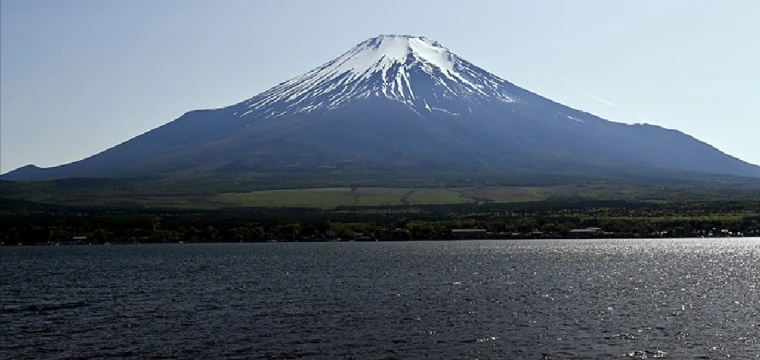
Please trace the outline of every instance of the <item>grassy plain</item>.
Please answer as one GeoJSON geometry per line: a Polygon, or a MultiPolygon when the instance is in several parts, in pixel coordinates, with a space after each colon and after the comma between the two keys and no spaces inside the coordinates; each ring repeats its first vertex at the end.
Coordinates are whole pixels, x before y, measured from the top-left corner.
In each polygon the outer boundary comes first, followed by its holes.
{"type": "MultiPolygon", "coordinates": [[[[617,200],[656,203],[666,203],[674,201],[702,201],[725,196],[721,194],[703,191],[675,188],[606,184],[600,185],[566,185],[535,187],[505,186],[449,189],[443,188],[385,188],[381,187],[345,188],[315,188],[284,190],[267,190],[242,193],[224,193],[209,197],[207,201],[221,206],[250,207],[298,207],[331,208],[343,206],[357,206],[374,207],[404,205],[434,205],[476,203],[520,203],[524,202],[586,200],[617,200]]],[[[747,193],[747,200],[754,195],[747,193]]]]}
{"type": "Polygon", "coordinates": [[[350,188],[318,188],[315,189],[273,190],[242,193],[225,193],[216,195],[211,198],[212,201],[228,205],[246,207],[311,207],[328,208],[351,205],[355,203],[355,197],[350,188]]]}
{"type": "Polygon", "coordinates": [[[472,198],[467,197],[455,189],[446,189],[440,188],[438,189],[417,189],[409,194],[406,201],[411,205],[435,205],[450,204],[471,203],[476,201],[472,198]]]}
{"type": "Polygon", "coordinates": [[[342,206],[354,206],[375,207],[409,205],[426,205],[472,203],[476,200],[463,194],[457,190],[438,188],[378,188],[322,188],[283,190],[268,190],[243,193],[224,193],[210,197],[208,201],[224,206],[251,207],[298,207],[331,208],[342,206]]]}
{"type": "Polygon", "coordinates": [[[403,205],[402,200],[414,189],[400,188],[358,188],[356,190],[357,198],[355,203],[346,205],[366,206],[370,207],[393,206],[403,205]]]}
{"type": "Polygon", "coordinates": [[[343,206],[365,206],[369,207],[382,206],[396,206],[405,204],[401,201],[415,189],[397,188],[362,188],[354,189],[346,187],[344,188],[315,188],[284,190],[268,190],[243,193],[223,193],[210,197],[207,201],[223,206],[246,207],[294,207],[333,208],[343,206]]]}
{"type": "Polygon", "coordinates": [[[31,183],[13,183],[0,181],[0,197],[42,203],[87,206],[142,207],[188,209],[249,208],[294,208],[379,207],[460,204],[520,204],[550,202],[602,201],[621,201],[664,204],[678,202],[709,201],[737,201],[760,200],[760,182],[747,180],[743,182],[713,181],[674,182],[661,184],[619,181],[615,182],[594,181],[560,184],[542,184],[537,179],[532,185],[510,184],[490,184],[488,178],[481,181],[439,181],[437,187],[434,180],[377,178],[371,181],[349,178],[338,181],[305,178],[269,177],[262,175],[257,177],[219,178],[155,179],[73,179],[31,183]]]}

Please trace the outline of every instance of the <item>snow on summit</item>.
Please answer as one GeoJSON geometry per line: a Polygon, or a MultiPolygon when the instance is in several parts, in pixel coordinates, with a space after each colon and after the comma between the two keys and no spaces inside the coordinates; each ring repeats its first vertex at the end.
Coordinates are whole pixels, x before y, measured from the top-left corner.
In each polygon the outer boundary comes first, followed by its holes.
{"type": "Polygon", "coordinates": [[[455,56],[446,48],[434,41],[421,37],[390,35],[370,39],[360,44],[347,53],[317,71],[322,72],[328,72],[334,74],[342,74],[348,72],[352,74],[351,79],[361,78],[366,79],[376,72],[382,73],[383,79],[387,79],[387,73],[397,65],[402,65],[400,71],[396,73],[395,80],[403,77],[408,67],[403,65],[413,66],[418,64],[432,74],[433,69],[437,69],[447,75],[461,78],[454,68],[457,63],[455,56]]]}
{"type": "Polygon", "coordinates": [[[403,102],[418,111],[442,111],[453,114],[471,110],[473,106],[488,101],[511,103],[520,100],[508,92],[514,87],[510,83],[469,63],[436,41],[420,36],[398,35],[381,35],[362,42],[340,56],[311,71],[280,84],[245,102],[248,109],[240,117],[252,114],[267,118],[303,112],[334,109],[352,100],[376,97],[383,97],[403,102]]]}

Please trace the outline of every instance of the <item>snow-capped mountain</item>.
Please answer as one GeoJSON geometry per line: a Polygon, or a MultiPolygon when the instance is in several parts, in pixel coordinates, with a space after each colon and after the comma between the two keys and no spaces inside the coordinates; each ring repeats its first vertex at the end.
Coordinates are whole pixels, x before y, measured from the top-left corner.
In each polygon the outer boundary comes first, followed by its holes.
{"type": "Polygon", "coordinates": [[[28,166],[4,175],[5,180],[41,180],[67,177],[186,173],[190,171],[210,174],[253,171],[335,171],[350,163],[352,168],[394,171],[501,169],[507,171],[587,171],[602,172],[614,168],[669,170],[760,177],[760,167],[744,162],[680,132],[649,125],[627,125],[608,121],[554,102],[517,86],[474,65],[436,41],[423,37],[400,35],[381,35],[362,42],[337,58],[242,102],[220,109],[192,111],[158,128],[83,160],[47,169],[28,166]]]}
{"type": "Polygon", "coordinates": [[[334,109],[353,100],[381,96],[399,101],[419,111],[441,111],[453,113],[479,106],[488,101],[498,101],[508,103],[519,101],[515,94],[510,93],[508,89],[512,84],[469,63],[436,41],[427,38],[404,35],[383,35],[364,41],[339,57],[315,69],[281,84],[246,102],[248,109],[240,117],[261,112],[264,119],[302,112],[322,111],[334,109]]]}

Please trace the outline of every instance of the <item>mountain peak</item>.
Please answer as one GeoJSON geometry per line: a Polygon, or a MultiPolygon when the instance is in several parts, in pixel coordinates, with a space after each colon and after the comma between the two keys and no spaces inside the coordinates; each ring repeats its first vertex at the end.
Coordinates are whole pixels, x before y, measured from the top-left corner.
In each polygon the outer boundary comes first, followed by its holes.
{"type": "Polygon", "coordinates": [[[254,113],[260,118],[272,118],[295,113],[334,109],[347,103],[351,100],[379,97],[400,101],[412,107],[417,111],[442,111],[454,114],[477,104],[493,100],[510,103],[517,101],[513,93],[514,86],[504,80],[469,63],[438,42],[422,36],[400,35],[380,35],[361,42],[340,56],[302,75],[285,82],[247,101],[248,110],[244,111],[242,116],[254,113]],[[453,108],[451,99],[459,99],[453,108]]]}
{"type": "Polygon", "coordinates": [[[185,174],[191,171],[211,171],[215,174],[251,171],[270,173],[292,168],[311,169],[336,168],[338,163],[349,160],[362,170],[401,169],[455,171],[485,168],[556,173],[566,168],[570,173],[609,170],[611,175],[626,166],[638,173],[643,169],[665,169],[760,177],[760,167],[743,162],[682,133],[647,125],[633,126],[610,122],[552,101],[513,84],[469,62],[434,40],[421,36],[399,35],[380,35],[358,43],[338,57],[247,100],[224,108],[189,112],[174,121],[86,159],[49,169],[26,167],[2,176],[8,180],[34,180],[112,175],[120,176],[165,173],[185,174]]]}
{"type": "Polygon", "coordinates": [[[358,44],[353,49],[379,51],[380,53],[387,52],[391,53],[402,51],[406,52],[420,49],[420,47],[425,48],[431,48],[437,51],[441,51],[450,52],[450,50],[442,45],[437,41],[428,38],[424,36],[403,35],[393,34],[381,34],[375,37],[370,38],[358,44]]]}
{"type": "Polygon", "coordinates": [[[366,40],[358,45],[356,47],[367,46],[378,46],[392,44],[391,47],[397,47],[405,45],[412,50],[416,45],[418,46],[423,44],[428,47],[439,48],[448,52],[450,50],[436,41],[424,36],[405,35],[393,34],[381,34],[377,36],[366,40]]]}
{"type": "Polygon", "coordinates": [[[440,70],[449,72],[453,71],[456,56],[447,48],[443,46],[438,42],[421,36],[399,35],[379,35],[379,36],[366,40],[355,47],[341,57],[350,60],[342,63],[347,70],[349,65],[352,72],[364,75],[373,70],[381,71],[386,70],[394,64],[404,64],[408,61],[420,61],[439,68],[440,70]]]}

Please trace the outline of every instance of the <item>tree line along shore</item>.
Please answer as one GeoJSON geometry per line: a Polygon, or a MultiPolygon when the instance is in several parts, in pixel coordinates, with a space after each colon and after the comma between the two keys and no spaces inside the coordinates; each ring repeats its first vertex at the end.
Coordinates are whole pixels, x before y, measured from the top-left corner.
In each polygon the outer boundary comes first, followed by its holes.
{"type": "Polygon", "coordinates": [[[154,209],[79,208],[19,206],[3,208],[0,212],[0,242],[4,245],[78,244],[104,244],[226,242],[349,241],[451,240],[460,239],[532,239],[749,237],[760,236],[760,201],[726,201],[667,204],[617,202],[577,202],[557,203],[543,202],[519,204],[462,204],[431,206],[377,208],[295,209],[233,209],[205,211],[154,209]]]}

